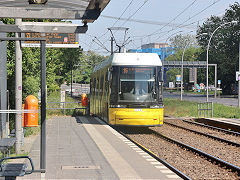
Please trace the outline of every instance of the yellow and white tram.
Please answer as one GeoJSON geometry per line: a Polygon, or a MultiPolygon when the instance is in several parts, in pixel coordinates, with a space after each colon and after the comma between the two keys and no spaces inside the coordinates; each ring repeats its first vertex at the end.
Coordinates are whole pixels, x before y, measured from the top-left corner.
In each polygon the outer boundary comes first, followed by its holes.
{"type": "Polygon", "coordinates": [[[163,124],[163,111],[164,111],[162,99],[162,89],[161,70],[162,64],[158,55],[153,53],[116,53],[111,55],[109,59],[103,62],[94,68],[91,77],[90,113],[95,115],[101,118],[111,125],[145,126],[159,126],[163,124]]]}

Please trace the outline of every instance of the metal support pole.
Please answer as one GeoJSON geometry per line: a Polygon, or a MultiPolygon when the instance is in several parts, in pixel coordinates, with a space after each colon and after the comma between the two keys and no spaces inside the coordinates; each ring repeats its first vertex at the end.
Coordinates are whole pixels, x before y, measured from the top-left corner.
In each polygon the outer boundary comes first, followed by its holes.
{"type": "MultiPolygon", "coordinates": [[[[18,110],[22,110],[22,53],[20,45],[20,41],[16,41],[15,44],[15,109],[18,110]]],[[[22,114],[20,113],[16,113],[15,120],[15,133],[16,141],[15,146],[16,154],[20,154],[21,145],[22,133],[22,114]]],[[[22,23],[22,19],[15,19],[15,24],[17,25],[21,25],[22,23]]],[[[15,33],[16,38],[20,37],[20,35],[19,33],[15,33]]]]}
{"type": "MultiPolygon", "coordinates": [[[[238,79],[238,106],[240,109],[240,85],[239,76],[238,79]]],[[[240,41],[239,43],[239,73],[240,71],[240,41]]]]}
{"type": "Polygon", "coordinates": [[[197,88],[197,68],[193,68],[194,74],[194,92],[198,91],[196,90],[197,88]]]}
{"type": "Polygon", "coordinates": [[[165,47],[163,47],[163,51],[162,62],[162,68],[161,79],[163,83],[163,87],[164,85],[164,61],[165,57],[164,59],[165,54],[164,56],[165,51],[164,53],[165,49],[165,47]]]}
{"type": "Polygon", "coordinates": [[[213,117],[213,102],[211,102],[212,110],[212,119],[213,117]]]}
{"type": "Polygon", "coordinates": [[[41,47],[40,46],[41,52],[41,144],[40,151],[41,149],[40,156],[40,167],[41,169],[45,169],[46,167],[46,41],[40,41],[41,47]]]}
{"type": "MultiPolygon", "coordinates": [[[[8,106],[8,98],[7,83],[7,42],[0,42],[0,110],[7,110],[8,106]]],[[[8,117],[9,114],[2,113],[1,115],[0,113],[0,138],[4,138],[8,137],[9,132],[8,129],[9,126],[7,125],[9,124],[8,117]]],[[[0,37],[4,39],[7,35],[7,33],[0,33],[0,37]]],[[[0,20],[0,25],[3,24],[0,20]]]]}
{"type": "Polygon", "coordinates": [[[215,86],[214,98],[218,97],[217,96],[217,65],[215,65],[215,81],[214,88],[215,86]]]}
{"type": "Polygon", "coordinates": [[[230,23],[236,24],[239,22],[235,21],[230,21],[232,22],[227,22],[223,24],[222,24],[215,29],[212,33],[209,39],[207,47],[207,53],[206,57],[207,55],[206,64],[207,62],[206,66],[207,70],[206,68],[206,81],[207,93],[206,100],[208,103],[208,98],[209,94],[208,89],[208,67],[209,59],[208,55],[209,57],[209,51],[208,53],[209,49],[211,40],[215,32],[220,28],[228,24],[232,24],[230,23]]]}
{"type": "Polygon", "coordinates": [[[111,56],[113,53],[113,41],[114,41],[113,37],[111,37],[111,56]]]}
{"type": "Polygon", "coordinates": [[[181,98],[180,98],[182,102],[183,90],[183,63],[185,51],[187,47],[189,44],[190,43],[187,43],[184,48],[182,55],[181,64],[181,98]]]}
{"type": "Polygon", "coordinates": [[[71,68],[71,98],[72,96],[72,91],[73,87],[72,89],[73,83],[73,65],[71,68]]]}

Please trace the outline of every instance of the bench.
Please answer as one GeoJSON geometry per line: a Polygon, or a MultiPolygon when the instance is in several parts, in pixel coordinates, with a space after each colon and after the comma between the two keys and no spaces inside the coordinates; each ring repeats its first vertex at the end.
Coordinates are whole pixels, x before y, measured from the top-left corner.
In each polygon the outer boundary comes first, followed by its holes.
{"type": "Polygon", "coordinates": [[[16,139],[17,138],[4,138],[0,139],[0,150],[3,154],[3,157],[5,157],[9,155],[10,155],[10,148],[13,147],[14,143],[15,145],[16,139]]]}
{"type": "Polygon", "coordinates": [[[19,156],[17,157],[6,157],[1,159],[0,162],[0,177],[5,177],[6,180],[15,180],[17,176],[22,176],[30,174],[34,172],[34,166],[31,158],[27,156],[19,156]],[[28,159],[30,162],[31,166],[31,170],[27,170],[27,164],[25,163],[4,163],[4,161],[10,160],[13,159],[28,159]]]}

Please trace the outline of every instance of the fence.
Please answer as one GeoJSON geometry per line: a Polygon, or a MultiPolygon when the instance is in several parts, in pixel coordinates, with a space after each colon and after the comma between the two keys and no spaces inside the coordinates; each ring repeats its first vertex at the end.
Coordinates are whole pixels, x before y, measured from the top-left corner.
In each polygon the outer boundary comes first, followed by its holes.
{"type": "Polygon", "coordinates": [[[213,102],[205,102],[203,103],[198,103],[198,119],[199,117],[203,117],[205,118],[207,114],[208,119],[209,118],[210,112],[211,110],[211,117],[213,117],[213,102]]]}

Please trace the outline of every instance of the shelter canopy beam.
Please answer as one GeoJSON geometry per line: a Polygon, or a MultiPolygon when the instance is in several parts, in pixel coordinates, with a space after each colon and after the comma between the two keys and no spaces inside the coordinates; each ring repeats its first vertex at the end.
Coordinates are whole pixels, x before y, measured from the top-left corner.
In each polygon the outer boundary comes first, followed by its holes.
{"type": "Polygon", "coordinates": [[[23,33],[33,32],[46,33],[86,33],[87,29],[88,31],[88,27],[87,25],[83,26],[69,26],[65,25],[65,27],[63,24],[59,26],[60,25],[53,25],[55,24],[49,25],[43,25],[45,24],[37,25],[14,25],[4,24],[0,24],[0,32],[13,32],[18,33],[16,32],[23,33]]]}
{"type": "Polygon", "coordinates": [[[25,19],[23,18],[32,19],[81,19],[85,23],[92,22],[98,18],[103,10],[111,0],[70,0],[66,1],[60,0],[48,0],[46,4],[29,4],[27,0],[0,0],[0,18],[20,18],[25,19]]]}

